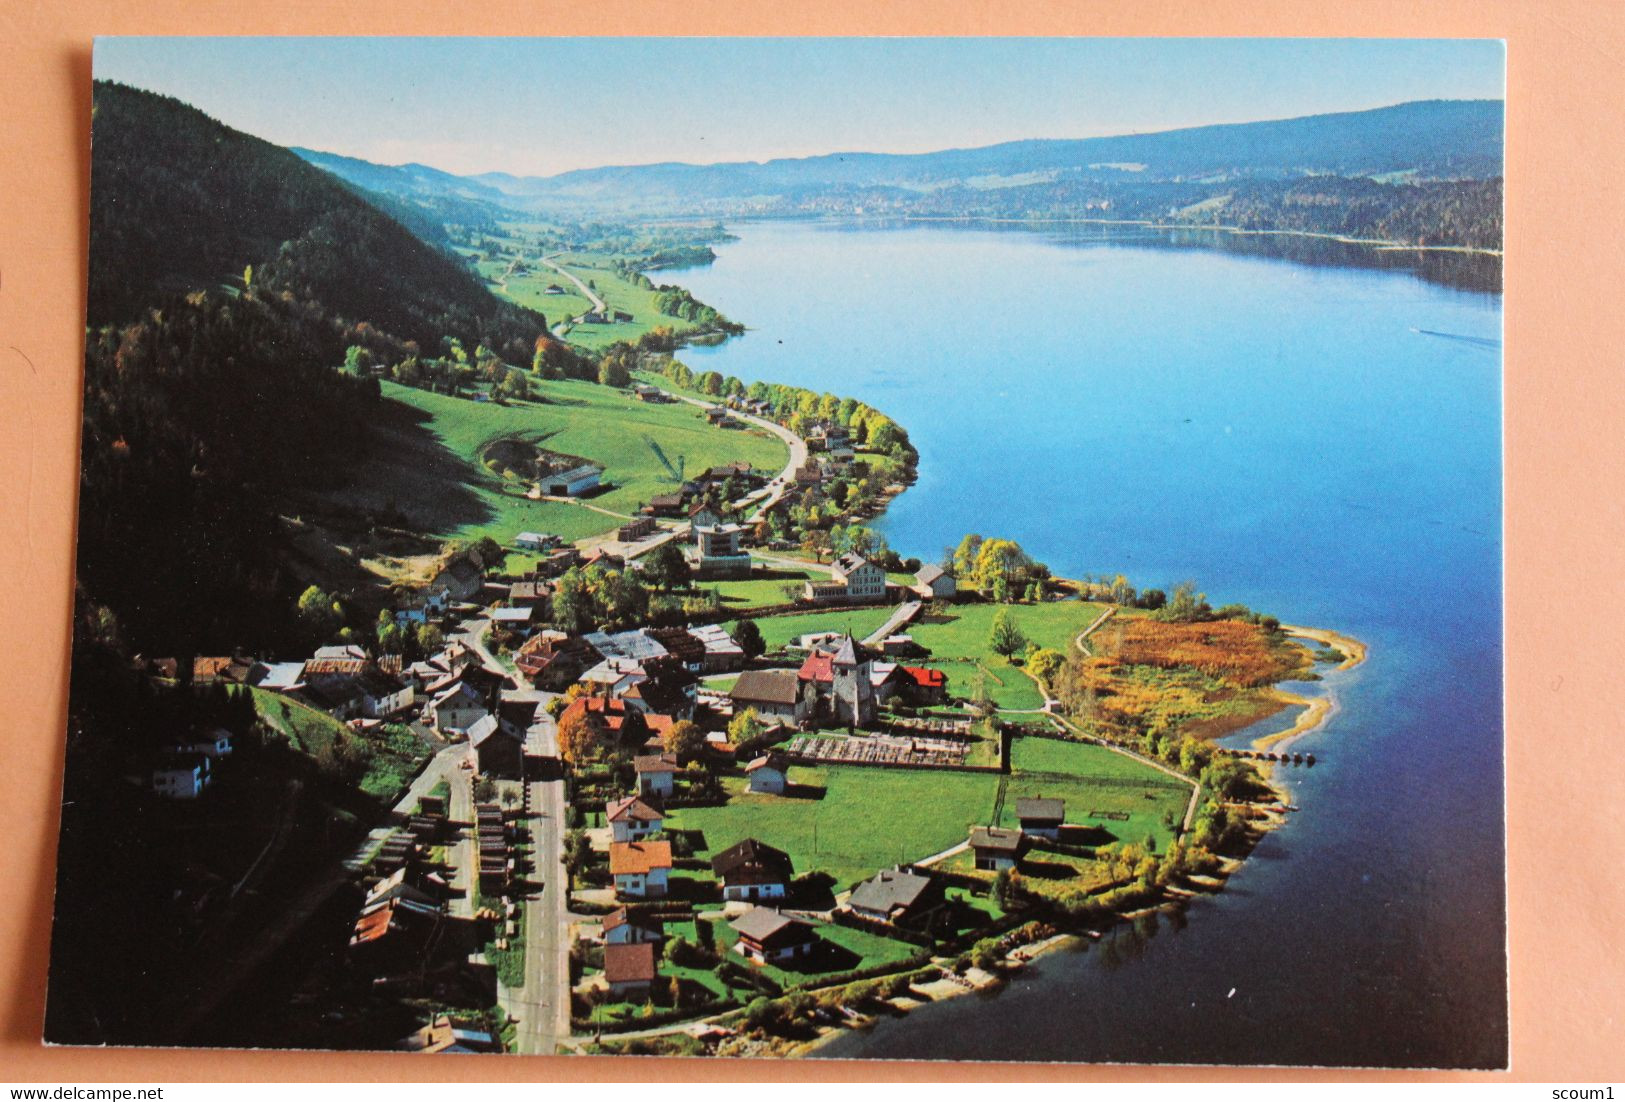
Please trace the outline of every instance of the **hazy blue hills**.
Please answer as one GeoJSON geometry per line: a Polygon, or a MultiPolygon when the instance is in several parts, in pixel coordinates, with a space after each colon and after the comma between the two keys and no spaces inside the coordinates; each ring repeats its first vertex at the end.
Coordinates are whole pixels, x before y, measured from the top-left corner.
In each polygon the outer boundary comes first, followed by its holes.
{"type": "Polygon", "coordinates": [[[620,205],[637,202],[687,203],[858,188],[933,190],[956,185],[979,189],[1022,186],[1072,177],[1104,181],[1165,182],[1289,179],[1318,175],[1436,179],[1485,179],[1501,175],[1503,114],[1502,101],[1420,101],[1366,111],[1088,139],[1016,141],[983,147],[917,154],[841,153],[801,158],[703,165],[672,163],[582,169],[548,177],[519,177],[500,172],[463,178],[419,165],[387,167],[333,155],[299,151],[302,156],[360,185],[399,194],[436,194],[531,205],[543,201],[599,201],[620,205]]]}

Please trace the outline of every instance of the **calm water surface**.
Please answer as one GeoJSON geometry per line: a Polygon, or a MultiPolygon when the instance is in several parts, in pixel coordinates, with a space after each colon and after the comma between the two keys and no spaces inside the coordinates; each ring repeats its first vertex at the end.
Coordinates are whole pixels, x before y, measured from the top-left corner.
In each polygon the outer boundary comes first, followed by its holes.
{"type": "Polygon", "coordinates": [[[692,367],[856,395],[905,424],[921,454],[920,478],[879,524],[900,552],[932,559],[968,531],[1015,538],[1060,574],[1124,572],[1141,588],[1194,579],[1216,604],[1238,600],[1292,622],[1335,627],[1371,644],[1368,663],[1325,684],[1340,704],[1328,725],[1293,748],[1317,753],[1319,766],[1289,775],[1301,813],[1262,843],[1226,892],[1077,952],[1051,956],[996,996],[950,1000],[829,1045],[824,1056],[1499,1067],[1506,1053],[1500,557],[1500,295],[1433,285],[1407,274],[1174,246],[1152,237],[931,226],[898,228],[775,223],[741,225],[714,265],[674,277],[751,330],[744,338],[683,354],[692,367]]]}

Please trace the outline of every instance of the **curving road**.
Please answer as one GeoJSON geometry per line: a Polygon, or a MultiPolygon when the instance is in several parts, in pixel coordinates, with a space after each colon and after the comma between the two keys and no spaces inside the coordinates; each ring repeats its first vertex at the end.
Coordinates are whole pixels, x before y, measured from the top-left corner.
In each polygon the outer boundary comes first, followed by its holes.
{"type": "MultiPolygon", "coordinates": [[[[809,454],[805,441],[786,427],[765,418],[732,410],[732,416],[773,433],[786,443],[789,449],[789,460],[783,471],[768,483],[768,494],[758,502],[756,509],[747,519],[747,523],[753,523],[781,500],[788,487],[793,484],[795,472],[806,463],[809,454]]],[[[718,403],[688,397],[663,390],[668,397],[704,408],[710,408],[718,403]]]]}

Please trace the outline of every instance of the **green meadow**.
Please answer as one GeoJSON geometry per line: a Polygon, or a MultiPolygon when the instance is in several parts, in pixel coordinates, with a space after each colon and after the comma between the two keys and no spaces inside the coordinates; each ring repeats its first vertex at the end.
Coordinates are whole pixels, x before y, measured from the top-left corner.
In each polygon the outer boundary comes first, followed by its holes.
{"type": "Polygon", "coordinates": [[[949,676],[949,692],[958,696],[968,693],[970,680],[980,667],[990,698],[1004,711],[1042,708],[1043,696],[1033,681],[1021,668],[993,652],[988,639],[998,610],[1005,609],[1026,638],[1040,646],[1069,654],[1072,640],[1101,614],[1105,606],[1087,602],[1065,601],[1030,605],[958,604],[947,606],[941,615],[925,615],[904,629],[921,645],[931,652],[930,660],[919,664],[944,670],[949,676]]]}
{"type": "Polygon", "coordinates": [[[756,621],[768,650],[779,649],[803,634],[831,631],[849,631],[860,640],[882,626],[894,611],[893,607],[883,605],[840,608],[781,616],[764,617],[756,621]]]}
{"type": "Polygon", "coordinates": [[[573,380],[536,382],[537,400],[498,405],[385,383],[382,392],[396,404],[402,425],[386,432],[385,448],[395,454],[374,457],[348,482],[351,488],[331,496],[340,503],[401,514],[407,526],[438,539],[475,539],[488,535],[512,550],[516,533],[528,530],[552,532],[570,541],[612,530],[656,494],[673,491],[683,476],[739,459],[775,473],[789,460],[781,440],[762,431],[726,430],[709,425],[695,406],[642,403],[623,390],[573,380]],[[604,467],[606,490],[577,502],[533,501],[524,496],[529,485],[517,477],[504,477],[483,465],[486,447],[501,440],[521,440],[553,452],[585,458],[604,467]]]}

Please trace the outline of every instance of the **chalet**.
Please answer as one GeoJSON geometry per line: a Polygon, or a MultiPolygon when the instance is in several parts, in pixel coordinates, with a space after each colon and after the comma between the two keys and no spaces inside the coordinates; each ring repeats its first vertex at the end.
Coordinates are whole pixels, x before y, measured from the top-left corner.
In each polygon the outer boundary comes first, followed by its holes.
{"type": "Polygon", "coordinates": [[[976,826],[970,832],[969,843],[973,851],[975,868],[987,871],[998,871],[1016,868],[1026,848],[1026,838],[1019,829],[976,826]]]}
{"type": "Polygon", "coordinates": [[[786,789],[789,764],[784,756],[776,752],[771,752],[754,759],[745,768],[749,792],[782,795],[786,789]]]}
{"type": "Polygon", "coordinates": [[[931,564],[923,567],[916,573],[913,591],[924,600],[953,600],[957,594],[957,580],[938,565],[931,564]]]}
{"type": "Polygon", "coordinates": [[[431,581],[429,588],[446,591],[449,601],[469,601],[478,594],[483,583],[483,569],[465,556],[456,558],[446,564],[431,581]]]}
{"type": "Polygon", "coordinates": [[[252,684],[267,691],[282,692],[290,692],[302,687],[305,663],[302,661],[270,663],[264,673],[252,684]]]}
{"type": "Polygon", "coordinates": [[[742,900],[784,898],[793,877],[792,859],[785,852],[751,838],[747,838],[712,857],[711,863],[714,874],[723,883],[723,900],[742,900]]]}
{"type": "Polygon", "coordinates": [[[720,625],[713,624],[690,627],[687,632],[703,645],[704,651],[700,672],[706,674],[732,671],[741,668],[745,660],[744,651],[720,625]]]}
{"type": "Polygon", "coordinates": [[[552,630],[545,630],[532,636],[514,655],[516,669],[537,688],[553,691],[561,691],[577,681],[582,673],[597,662],[597,653],[583,639],[552,630]]]}
{"type": "Polygon", "coordinates": [[[1021,831],[1026,835],[1054,840],[1058,839],[1064,821],[1065,809],[1064,800],[1057,798],[1032,797],[1016,799],[1016,813],[1021,831]]]}
{"type": "Polygon", "coordinates": [[[702,673],[706,658],[706,645],[687,629],[680,627],[649,628],[646,633],[665,650],[667,658],[691,673],[702,673]]]}
{"type": "Polygon", "coordinates": [[[934,877],[899,867],[881,871],[854,889],[847,901],[846,908],[860,917],[897,924],[903,924],[920,919],[945,901],[942,884],[934,877]]]}
{"type": "Polygon", "coordinates": [[[668,841],[645,840],[638,842],[612,842],[609,847],[610,869],[617,895],[624,898],[639,899],[663,898],[667,894],[669,873],[672,867],[671,847],[668,841]]]}
{"type": "Polygon", "coordinates": [[[659,833],[663,823],[663,814],[637,796],[628,796],[621,799],[612,801],[606,806],[605,818],[611,827],[613,840],[617,842],[629,842],[640,841],[659,833]]]}
{"type": "Polygon", "coordinates": [[[488,1031],[455,1021],[444,1014],[437,1016],[428,1024],[400,1041],[396,1046],[397,1050],[427,1055],[449,1054],[495,1053],[501,1051],[501,1044],[488,1031]]]}
{"type": "Polygon", "coordinates": [[[654,534],[657,527],[653,517],[643,517],[620,526],[617,530],[617,540],[624,543],[635,542],[654,534]]]}
{"type": "Polygon", "coordinates": [[[940,670],[915,666],[902,666],[898,668],[905,679],[903,686],[903,695],[914,706],[934,706],[944,704],[947,698],[947,674],[940,670]]]}
{"type": "Polygon", "coordinates": [[[641,914],[634,915],[625,907],[620,907],[605,916],[602,925],[602,939],[606,945],[618,944],[657,943],[664,938],[662,923],[658,917],[641,914]]]}
{"type": "Polygon", "coordinates": [[[816,692],[805,692],[795,670],[749,670],[742,673],[729,694],[735,713],[739,714],[749,707],[755,709],[759,715],[783,720],[799,727],[810,716],[816,696],[816,692]]]}
{"type": "Polygon", "coordinates": [[[618,743],[624,743],[629,736],[626,732],[626,723],[641,723],[650,738],[661,738],[674,722],[671,716],[657,713],[643,713],[624,700],[601,697],[579,697],[569,704],[559,718],[560,725],[573,721],[575,717],[585,716],[599,728],[602,733],[618,743]]]}
{"type": "Polygon", "coordinates": [[[212,759],[218,759],[231,755],[233,748],[233,734],[224,728],[217,728],[205,733],[190,733],[179,736],[171,743],[170,748],[173,753],[183,755],[198,755],[212,759]]]}
{"type": "Polygon", "coordinates": [[[555,534],[528,531],[519,533],[515,538],[514,546],[522,550],[528,550],[542,552],[557,546],[561,543],[561,538],[555,534]]]}
{"type": "Polygon", "coordinates": [[[450,603],[450,592],[447,588],[432,586],[426,589],[405,594],[396,605],[393,616],[397,624],[404,626],[411,624],[425,624],[446,614],[450,603]]]}
{"type": "Polygon", "coordinates": [[[526,635],[538,618],[538,610],[532,606],[520,605],[515,607],[497,608],[490,611],[489,618],[494,628],[526,635]]]}
{"type": "Polygon", "coordinates": [[[638,383],[632,387],[634,395],[641,400],[647,402],[658,402],[664,397],[663,392],[658,388],[648,384],[638,383]]]}
{"type": "Polygon", "coordinates": [[[714,507],[705,501],[698,501],[690,508],[688,513],[690,524],[689,536],[691,541],[697,544],[699,540],[699,531],[704,528],[714,528],[722,524],[722,517],[714,507]]]}
{"type": "Polygon", "coordinates": [[[640,795],[666,797],[671,795],[674,789],[673,779],[678,767],[676,756],[669,754],[635,756],[633,763],[640,795]]]}
{"type": "Polygon", "coordinates": [[[785,915],[775,909],[755,906],[729,924],[739,935],[734,950],[747,959],[762,964],[776,964],[806,957],[816,950],[819,939],[810,924],[785,915]]]}
{"type": "Polygon", "coordinates": [[[359,709],[361,715],[373,718],[382,718],[391,716],[411,706],[414,699],[413,686],[398,676],[387,673],[375,666],[363,671],[355,681],[360,695],[359,709]]]}
{"type": "Polygon", "coordinates": [[[189,800],[198,798],[212,781],[211,760],[206,756],[187,754],[173,756],[164,760],[153,769],[150,782],[152,790],[156,795],[173,800],[189,800]]]}
{"type": "Polygon", "coordinates": [[[852,604],[875,603],[882,601],[886,595],[886,578],[884,570],[853,552],[847,552],[835,560],[831,570],[831,582],[808,581],[804,589],[804,599],[819,604],[852,604]]]}
{"type": "Polygon", "coordinates": [[[655,945],[646,942],[605,945],[603,953],[604,975],[611,998],[618,1001],[642,1001],[648,998],[657,974],[655,945]]]}
{"type": "Polygon", "coordinates": [[[795,485],[817,487],[823,482],[823,472],[821,467],[815,459],[810,458],[793,473],[795,485]]]}
{"type": "Polygon", "coordinates": [[[875,661],[870,666],[870,680],[877,705],[884,706],[905,694],[907,678],[896,663],[875,661]]]}
{"type": "Polygon", "coordinates": [[[683,512],[685,497],[681,492],[651,496],[649,503],[642,510],[651,517],[669,517],[680,516],[683,512]]]}
{"type": "Polygon", "coordinates": [[[247,684],[257,663],[243,657],[226,656],[222,657],[195,657],[192,664],[192,687],[204,687],[220,682],[231,684],[247,684]]]}
{"type": "Polygon", "coordinates": [[[352,953],[377,965],[389,963],[397,965],[420,961],[444,916],[444,905],[430,895],[404,882],[404,869],[381,881],[370,891],[357,917],[349,943],[352,953]]]}
{"type": "Polygon", "coordinates": [[[497,716],[487,713],[467,729],[468,739],[476,755],[478,770],[482,775],[507,779],[518,779],[523,775],[524,738],[504,729],[497,716]]]}
{"type": "Polygon", "coordinates": [[[706,409],[704,415],[709,424],[715,425],[719,425],[729,420],[730,416],[729,411],[724,406],[711,406],[706,409]]]}
{"type": "Polygon", "coordinates": [[[545,609],[552,592],[552,586],[549,582],[532,580],[513,583],[510,588],[508,598],[510,605],[516,608],[545,609]]]}
{"type": "Polygon", "coordinates": [[[603,472],[601,468],[589,465],[583,465],[560,472],[547,475],[540,479],[538,484],[542,494],[552,496],[579,496],[598,487],[603,472]]]}
{"type": "Polygon", "coordinates": [[[573,546],[564,546],[545,553],[545,557],[536,560],[536,575],[548,578],[555,577],[580,564],[582,560],[579,550],[573,546]]]}
{"type": "Polygon", "coordinates": [[[427,710],[429,721],[442,736],[466,732],[475,722],[490,714],[487,697],[468,680],[460,678],[432,698],[427,710]]]}

